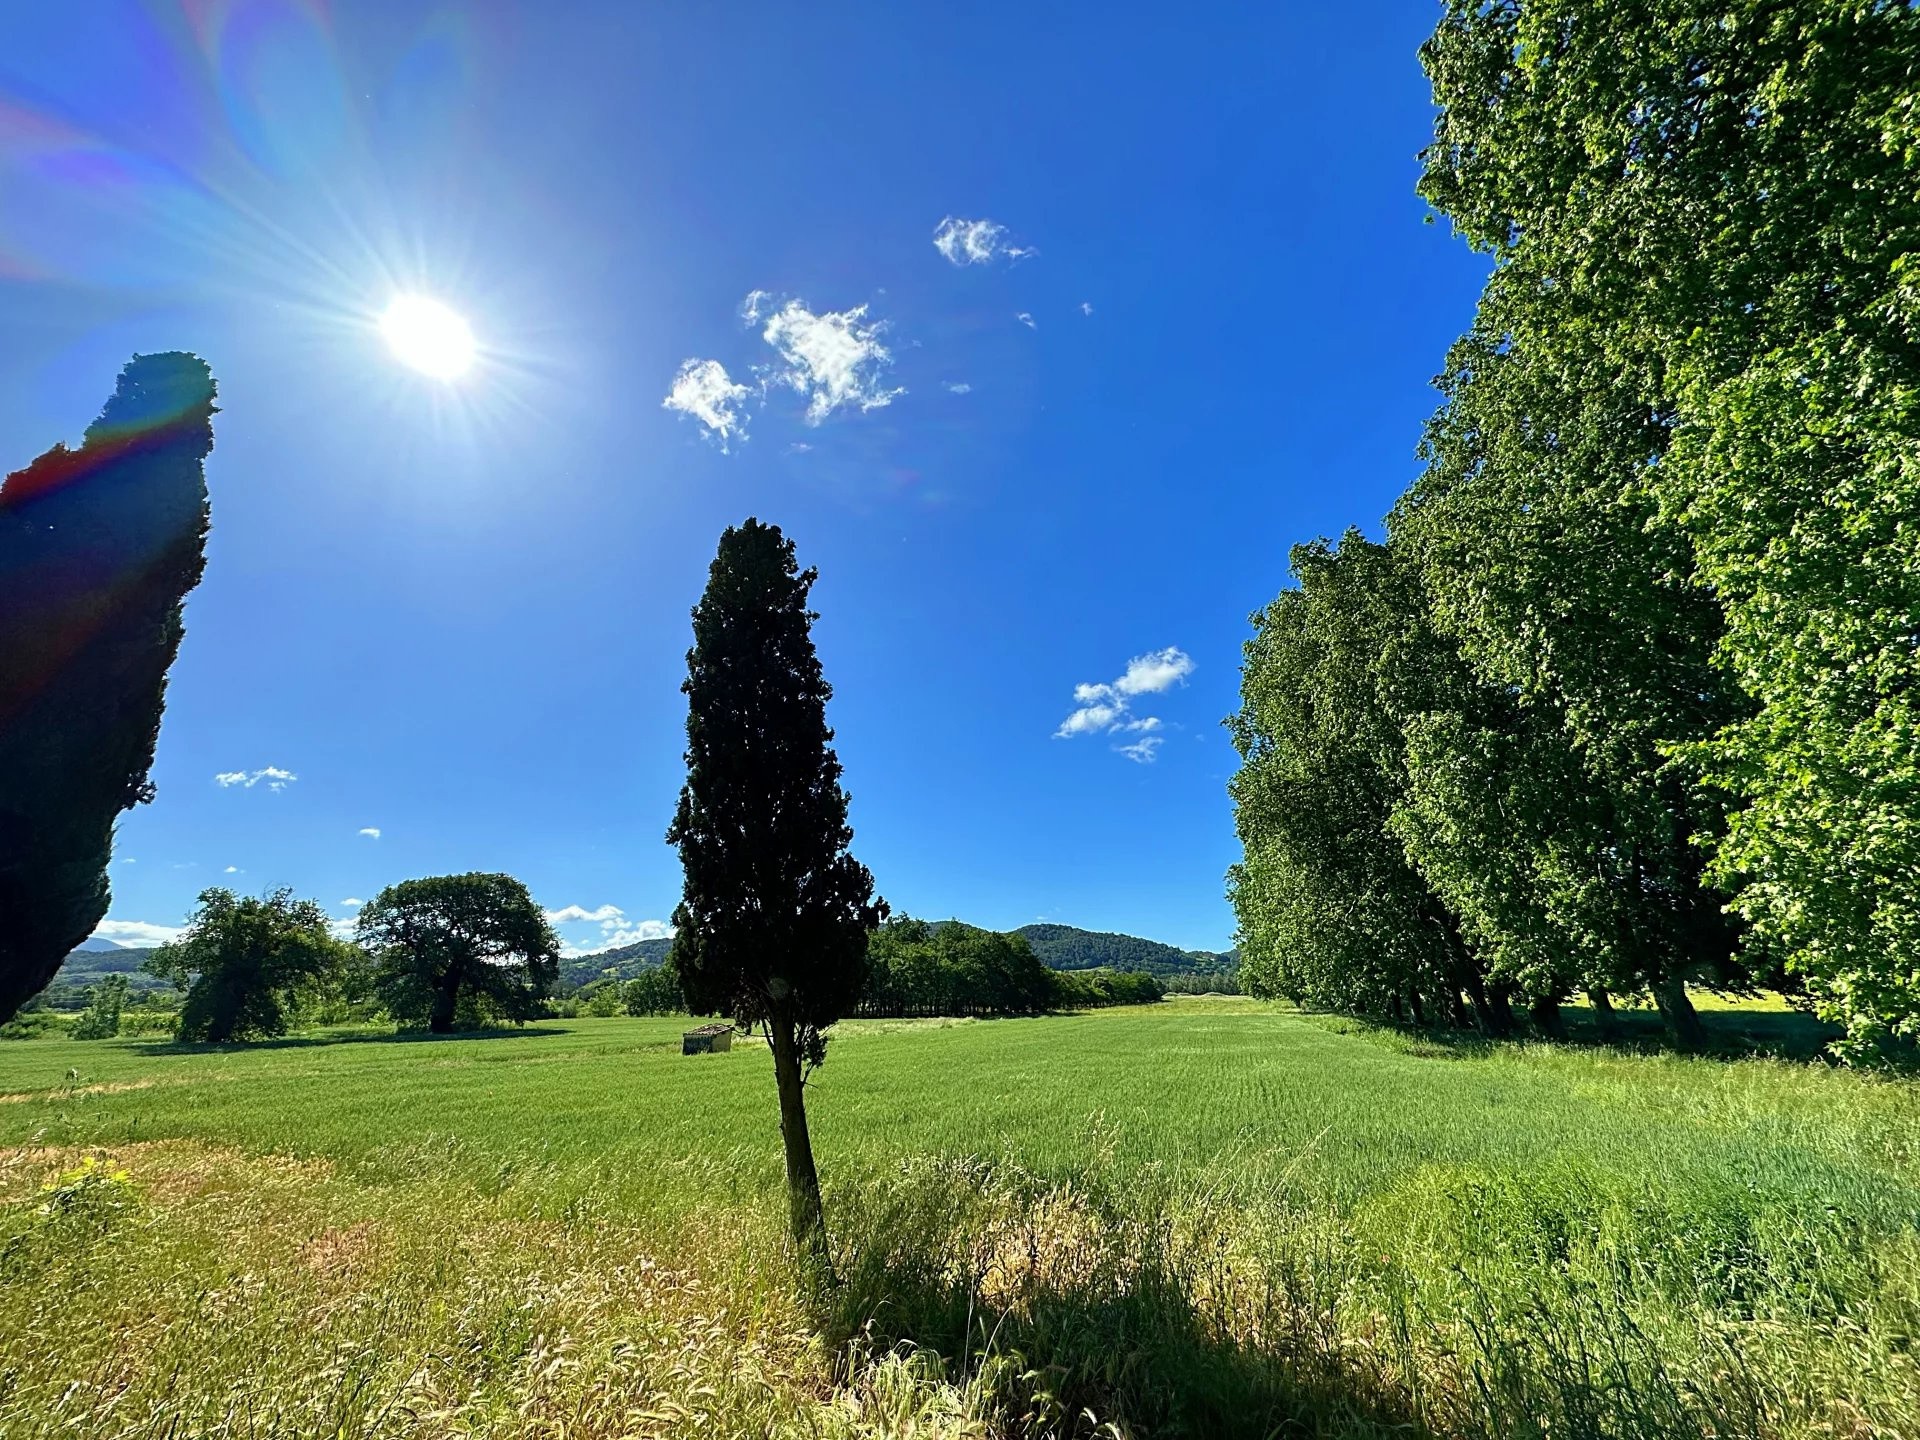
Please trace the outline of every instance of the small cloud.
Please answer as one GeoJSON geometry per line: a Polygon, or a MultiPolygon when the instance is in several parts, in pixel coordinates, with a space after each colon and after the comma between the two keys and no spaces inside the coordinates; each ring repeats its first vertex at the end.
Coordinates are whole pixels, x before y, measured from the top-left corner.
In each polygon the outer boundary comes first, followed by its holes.
{"type": "Polygon", "coordinates": [[[789,453],[803,454],[812,451],[814,447],[810,443],[802,441],[791,442],[788,448],[789,453]]]}
{"type": "Polygon", "coordinates": [[[294,773],[279,767],[269,766],[250,772],[238,771],[217,773],[214,779],[216,784],[224,788],[238,787],[251,789],[264,782],[270,791],[279,792],[298,779],[294,773]]]}
{"type": "Polygon", "coordinates": [[[1081,313],[1085,316],[1090,316],[1095,312],[1091,302],[1083,301],[1080,306],[1081,313]]]}
{"type": "Polygon", "coordinates": [[[147,922],[114,920],[110,919],[101,922],[90,938],[104,939],[124,948],[142,948],[156,946],[178,940],[184,932],[183,927],[158,925],[147,922]]]}
{"type": "Polygon", "coordinates": [[[338,902],[339,905],[344,908],[355,909],[362,908],[365,903],[362,899],[355,897],[348,897],[338,902]]]}
{"type": "MultiPolygon", "coordinates": [[[[817,426],[837,409],[849,408],[865,412],[888,406],[905,388],[887,388],[882,381],[892,362],[891,350],[880,340],[886,322],[868,320],[865,304],[842,312],[813,313],[800,300],[790,300],[778,309],[769,311],[763,298],[752,309],[753,317],[765,316],[762,338],[779,356],[779,364],[763,371],[763,384],[786,386],[807,398],[806,423],[817,426]]],[[[765,293],[755,291],[750,300],[765,293]]]]}
{"type": "Polygon", "coordinates": [[[131,857],[123,857],[119,863],[129,865],[137,863],[135,858],[131,857]]]}
{"type": "Polygon", "coordinates": [[[710,438],[717,437],[722,451],[727,453],[733,439],[745,439],[746,417],[738,402],[749,393],[748,387],[732,380],[723,366],[716,360],[687,359],[677,372],[662,406],[693,417],[704,425],[710,438]]]}
{"type": "Polygon", "coordinates": [[[1020,312],[1015,316],[1018,321],[1030,329],[1037,330],[1037,323],[1030,312],[1020,312]]]}
{"type": "Polygon", "coordinates": [[[1009,244],[1007,228],[988,219],[966,220],[950,216],[942,220],[934,233],[933,243],[944,258],[957,267],[990,263],[999,257],[1017,261],[1038,253],[1034,248],[1009,244]]]}
{"type": "Polygon", "coordinates": [[[236,866],[229,865],[225,868],[223,873],[232,874],[241,873],[236,866]]]}
{"type": "Polygon", "coordinates": [[[619,906],[605,905],[589,910],[574,904],[544,913],[549,921],[557,925],[596,924],[601,933],[589,942],[582,944],[569,941],[563,945],[562,954],[570,958],[591,955],[649,940],[671,938],[676,931],[670,923],[655,919],[630,921],[619,906]]]}
{"type": "Polygon", "coordinates": [[[1151,763],[1165,738],[1156,733],[1165,727],[1159,716],[1135,716],[1130,712],[1133,699],[1141,695],[1162,693],[1184,680],[1195,669],[1191,657],[1174,646],[1130,658],[1123,675],[1110,682],[1081,682],[1074,687],[1073,696],[1077,706],[1054,732],[1054,738],[1071,738],[1091,734],[1134,734],[1142,737],[1129,744],[1114,746],[1115,751],[1138,763],[1151,763]]]}
{"type": "Polygon", "coordinates": [[[611,905],[604,905],[590,911],[578,905],[569,905],[559,909],[544,911],[544,916],[549,923],[600,922],[617,921],[623,917],[624,912],[618,907],[611,905]]]}
{"type": "Polygon", "coordinates": [[[964,395],[970,393],[973,387],[967,382],[943,382],[943,387],[949,392],[956,395],[964,395]]]}
{"type": "Polygon", "coordinates": [[[359,836],[366,837],[378,840],[382,834],[380,827],[363,827],[357,832],[359,836]]]}

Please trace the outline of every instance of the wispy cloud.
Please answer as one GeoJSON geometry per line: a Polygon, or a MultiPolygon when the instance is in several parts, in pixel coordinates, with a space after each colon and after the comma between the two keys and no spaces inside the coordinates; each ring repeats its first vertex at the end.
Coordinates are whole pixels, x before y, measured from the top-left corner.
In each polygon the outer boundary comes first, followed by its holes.
{"type": "Polygon", "coordinates": [[[1141,695],[1159,694],[1184,681],[1195,667],[1191,657],[1174,646],[1132,657],[1121,676],[1109,682],[1083,682],[1074,687],[1075,708],[1061,723],[1054,737],[1069,739],[1088,734],[1138,734],[1141,738],[1127,744],[1116,744],[1113,750],[1138,763],[1152,763],[1164,737],[1155,733],[1164,727],[1159,716],[1137,716],[1132,713],[1132,702],[1141,695]]]}
{"type": "Polygon", "coordinates": [[[547,921],[555,924],[581,922],[599,923],[620,920],[624,913],[620,908],[609,904],[590,911],[578,905],[569,905],[556,910],[548,910],[543,912],[547,921]]]}
{"type": "Polygon", "coordinates": [[[990,263],[997,259],[1019,260],[1039,253],[1033,248],[1012,244],[1006,227],[988,219],[967,220],[949,216],[934,231],[933,243],[941,255],[956,267],[990,263]]]}
{"type": "Polygon", "coordinates": [[[746,439],[746,416],[739,402],[749,394],[748,386],[733,381],[722,364],[714,359],[689,359],[682,363],[662,404],[666,408],[693,417],[705,427],[710,439],[717,438],[722,452],[729,452],[731,442],[746,439]]]}
{"type": "Polygon", "coordinates": [[[1031,313],[1027,312],[1020,312],[1015,316],[1018,321],[1030,329],[1037,330],[1037,323],[1031,313]]]}
{"type": "Polygon", "coordinates": [[[775,309],[767,292],[755,291],[742,311],[751,321],[765,320],[761,338],[778,354],[778,363],[763,370],[764,384],[788,387],[807,398],[806,423],[817,426],[836,410],[847,408],[865,412],[888,406],[905,388],[888,388],[883,381],[892,364],[891,352],[881,339],[886,322],[868,320],[868,306],[861,305],[842,312],[812,313],[801,300],[789,300],[775,309]]]}
{"type": "Polygon", "coordinates": [[[949,392],[956,395],[964,395],[970,393],[973,387],[967,382],[943,382],[943,387],[949,392]]]}
{"type": "Polygon", "coordinates": [[[159,925],[146,922],[107,919],[101,922],[91,938],[107,940],[124,948],[134,948],[158,946],[179,939],[184,932],[183,927],[159,925]]]}
{"type": "Polygon", "coordinates": [[[348,897],[338,902],[339,906],[343,908],[355,909],[362,908],[365,903],[362,899],[355,897],[348,897]]]}
{"type": "Polygon", "coordinates": [[[244,771],[220,772],[214,778],[216,784],[223,788],[252,788],[264,782],[270,791],[280,792],[299,778],[293,772],[274,766],[268,766],[250,772],[244,771]]]}
{"type": "Polygon", "coordinates": [[[1091,302],[1083,301],[1080,306],[1081,313],[1085,316],[1091,316],[1094,312],[1094,308],[1091,302]]]}
{"type": "Polygon", "coordinates": [[[377,840],[381,838],[382,832],[379,827],[363,827],[357,832],[359,836],[372,838],[377,840]]]}

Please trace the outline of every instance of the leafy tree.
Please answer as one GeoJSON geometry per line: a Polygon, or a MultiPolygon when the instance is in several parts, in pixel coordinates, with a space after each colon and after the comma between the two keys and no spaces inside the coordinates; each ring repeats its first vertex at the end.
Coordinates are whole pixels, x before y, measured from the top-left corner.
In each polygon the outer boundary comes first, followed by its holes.
{"type": "Polygon", "coordinates": [[[163,709],[165,678],[183,636],[182,601],[201,577],[209,512],[202,465],[212,445],[215,386],[206,364],[189,354],[135,356],[77,451],[60,444],[0,484],[0,1023],[49,982],[68,953],[93,932],[109,907],[107,868],[116,817],[154,794],[148,778],[163,709]]]}
{"type": "Polygon", "coordinates": [[[376,987],[390,1013],[404,1025],[424,1025],[436,1035],[500,1020],[521,1023],[535,1017],[558,977],[559,939],[522,883],[503,873],[469,873],[409,880],[387,887],[360,912],[357,924],[358,941],[375,959],[376,987]]]}
{"type": "Polygon", "coordinates": [[[1024,935],[990,931],[952,921],[937,925],[904,916],[887,921],[875,934],[869,948],[869,974],[857,1009],[864,1015],[996,1015],[1037,1014],[1052,1008],[1060,994],[1056,976],[1043,964],[1024,935]]]}
{"type": "Polygon", "coordinates": [[[216,887],[204,890],[181,938],[157,949],[144,968],[186,992],[176,1036],[183,1042],[219,1044],[285,1034],[289,1015],[301,990],[312,990],[353,966],[358,952],[332,934],[327,914],[316,901],[295,899],[285,887],[257,898],[237,896],[231,890],[216,887]]]}
{"type": "MultiPolygon", "coordinates": [[[[1543,560],[1513,582],[1485,563],[1458,578],[1465,609],[1493,612],[1479,659],[1509,667],[1522,654],[1571,650],[1538,694],[1566,707],[1569,732],[1614,799],[1613,852],[1638,851],[1651,894],[1703,896],[1678,847],[1712,858],[1711,874],[1858,1045],[1920,1034],[1920,913],[1909,879],[1920,853],[1920,771],[1914,679],[1920,664],[1920,532],[1914,527],[1920,195],[1911,182],[1920,144],[1913,78],[1920,60],[1920,10],[1900,4],[1589,0],[1454,1],[1424,55],[1442,112],[1422,191],[1497,262],[1470,348],[1457,358],[1440,470],[1471,493],[1490,469],[1511,501],[1481,509],[1543,560]],[[1660,857],[1658,796],[1677,821],[1660,857]],[[1584,589],[1608,603],[1555,603],[1584,589]],[[1609,688],[1631,703],[1591,703],[1609,688]]],[[[1485,534],[1476,548],[1498,558],[1516,549],[1485,534]]]]}
{"type": "Polygon", "coordinates": [[[667,839],[679,847],[685,877],[672,958],[691,1009],[766,1024],[777,1081],[793,1234],[817,1264],[827,1260],[824,1223],[802,1092],[807,1072],[824,1061],[828,1026],[856,1008],[867,973],[869,933],[888,915],[868,870],[851,856],[846,795],[824,710],[830,695],[812,640],[808,596],[818,572],[798,569],[792,544],[778,529],[752,519],[723,533],[703,597],[693,611],[694,643],[688,655],[687,779],[667,839]]]}
{"type": "Polygon", "coordinates": [[[1242,976],[1255,993],[1278,994],[1321,1006],[1389,1014],[1412,1021],[1473,1022],[1497,1034],[1512,1027],[1508,993],[1516,984],[1543,990],[1541,977],[1511,969],[1489,985],[1484,965],[1469,947],[1458,912],[1410,862],[1391,823],[1407,791],[1405,728],[1409,716],[1476,689],[1448,647],[1428,628],[1418,578],[1387,548],[1351,531],[1336,549],[1323,541],[1294,548],[1290,562],[1298,583],[1253,618],[1257,633],[1246,647],[1241,710],[1229,722],[1244,764],[1230,785],[1245,857],[1230,875],[1230,892],[1240,924],[1242,976]]]}
{"type": "Polygon", "coordinates": [[[74,1026],[70,1037],[77,1040],[93,1040],[111,1038],[119,1035],[122,1009],[126,1001],[128,985],[125,975],[114,974],[105,978],[95,986],[89,1007],[74,1026]]]}
{"type": "Polygon", "coordinates": [[[627,1014],[636,1016],[681,1014],[686,1012],[686,1003],[681,991],[678,973],[670,962],[647,970],[625,983],[621,988],[621,1003],[627,1014]]]}

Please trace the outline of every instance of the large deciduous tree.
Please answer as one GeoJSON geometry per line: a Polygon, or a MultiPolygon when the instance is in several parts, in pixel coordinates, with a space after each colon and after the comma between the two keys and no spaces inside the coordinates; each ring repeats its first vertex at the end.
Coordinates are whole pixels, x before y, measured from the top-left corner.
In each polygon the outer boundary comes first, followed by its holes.
{"type": "Polygon", "coordinates": [[[798,570],[793,544],[776,528],[751,519],[723,533],[703,597],[693,611],[694,640],[688,658],[687,779],[667,839],[679,848],[685,876],[672,958],[691,1008],[766,1026],[777,1084],[793,1234],[815,1263],[826,1261],[824,1221],[803,1096],[806,1073],[824,1061],[828,1027],[856,1008],[867,973],[869,934],[888,915],[869,871],[849,854],[848,802],[824,709],[831,694],[813,644],[808,596],[818,572],[798,570]]]}
{"type": "Polygon", "coordinates": [[[68,953],[97,928],[109,905],[107,870],[115,821],[122,811],[153,798],[149,774],[159,733],[167,673],[182,640],[182,601],[202,576],[209,512],[203,465],[211,449],[215,386],[207,366],[194,355],[170,353],[134,357],[78,449],[57,446],[0,484],[0,1022],[48,983],[68,953]]]}
{"type": "Polygon", "coordinates": [[[355,963],[358,951],[333,935],[325,910],[314,900],[297,900],[284,888],[257,898],[239,896],[224,887],[204,890],[181,938],[162,946],[146,963],[146,969],[186,991],[176,1038],[184,1042],[217,1044],[283,1035],[298,994],[335,979],[355,963]]]}
{"type": "Polygon", "coordinates": [[[499,1020],[521,1023],[535,1017],[558,977],[559,947],[557,935],[522,883],[503,873],[471,873],[415,879],[389,886],[360,911],[356,929],[360,944],[374,957],[377,990],[388,1011],[403,1025],[422,1026],[437,1034],[499,1020]]]}

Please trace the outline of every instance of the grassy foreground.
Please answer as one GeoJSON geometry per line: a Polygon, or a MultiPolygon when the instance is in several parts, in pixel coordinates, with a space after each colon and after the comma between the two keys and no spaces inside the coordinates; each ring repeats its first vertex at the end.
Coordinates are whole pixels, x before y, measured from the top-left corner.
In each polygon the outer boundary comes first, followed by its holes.
{"type": "Polygon", "coordinates": [[[809,1096],[841,1285],[808,1298],[786,1259],[771,1067],[761,1046],[683,1059],[675,1020],[573,1020],[472,1040],[323,1035],[232,1051],[184,1051],[144,1042],[0,1044],[0,1434],[14,1436],[936,1436],[1067,1433],[1183,1435],[1920,1436],[1920,1093],[1910,1084],[1801,1065],[1540,1046],[1457,1049],[1244,1001],[1183,1000],[1156,1007],[1026,1021],[847,1025],[809,1096]]]}

